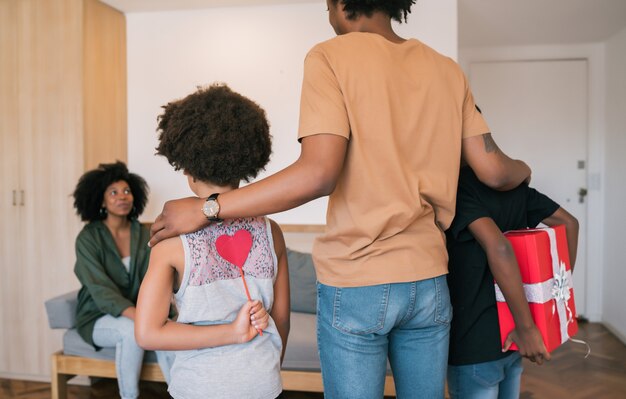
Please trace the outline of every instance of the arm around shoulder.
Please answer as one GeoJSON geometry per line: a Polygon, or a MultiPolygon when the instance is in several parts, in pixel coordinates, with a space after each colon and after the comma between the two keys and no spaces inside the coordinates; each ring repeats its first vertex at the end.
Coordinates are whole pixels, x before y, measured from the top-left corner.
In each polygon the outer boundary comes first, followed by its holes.
{"type": "Polygon", "coordinates": [[[347,149],[348,141],[345,137],[332,134],[318,134],[302,138],[300,157],[295,162],[279,172],[241,188],[226,192],[219,196],[220,210],[219,217],[226,219],[238,217],[249,217],[272,214],[288,210],[332,193],[342,171],[347,149]]]}
{"type": "MultiPolygon", "coordinates": [[[[348,141],[345,137],[333,134],[318,134],[303,138],[300,156],[295,162],[279,172],[241,188],[222,193],[218,199],[220,209],[218,217],[225,219],[260,216],[280,212],[291,209],[318,198],[332,193],[343,167],[348,141]]],[[[183,233],[196,231],[209,223],[201,210],[204,199],[190,197],[166,202],[162,212],[156,219],[151,229],[150,245],[154,246],[161,240],[183,233]]]]}
{"type": "Polygon", "coordinates": [[[523,182],[529,180],[531,173],[530,167],[522,161],[511,159],[498,148],[490,133],[464,138],[462,142],[462,158],[472,169],[481,182],[493,189],[505,191],[516,187],[523,182]]]}

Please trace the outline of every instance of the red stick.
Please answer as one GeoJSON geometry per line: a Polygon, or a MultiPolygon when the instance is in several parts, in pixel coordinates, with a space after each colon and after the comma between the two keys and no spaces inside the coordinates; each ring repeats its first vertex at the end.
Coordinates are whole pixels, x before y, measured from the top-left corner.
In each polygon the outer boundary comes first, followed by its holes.
{"type": "MultiPolygon", "coordinates": [[[[239,268],[241,273],[241,276],[245,290],[246,295],[249,301],[252,302],[252,301],[247,284],[244,277],[243,267],[239,268]]],[[[261,337],[263,334],[262,330],[259,328],[256,329],[261,337]]]]}
{"type": "Polygon", "coordinates": [[[241,276],[243,283],[245,289],[246,295],[249,301],[252,301],[247,284],[244,277],[243,272],[242,272],[241,276]]]}

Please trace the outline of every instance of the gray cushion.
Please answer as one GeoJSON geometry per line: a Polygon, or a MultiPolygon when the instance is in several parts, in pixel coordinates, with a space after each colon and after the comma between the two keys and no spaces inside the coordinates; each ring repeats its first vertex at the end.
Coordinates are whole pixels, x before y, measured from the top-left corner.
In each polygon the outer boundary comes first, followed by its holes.
{"type": "MultiPolygon", "coordinates": [[[[291,326],[284,358],[283,360],[282,369],[287,370],[320,371],[320,362],[317,341],[316,315],[295,312],[291,312],[291,326]]],[[[389,362],[387,362],[387,374],[391,374],[391,370],[389,362]]]]}
{"type": "Polygon", "coordinates": [[[320,363],[317,345],[316,332],[316,315],[291,312],[290,331],[282,367],[283,369],[294,370],[320,370],[320,363]]]}
{"type": "Polygon", "coordinates": [[[316,276],[311,254],[297,251],[287,248],[288,265],[289,273],[291,310],[294,312],[310,313],[315,314],[316,310],[317,290],[316,285],[316,276]]]}
{"type": "MultiPolygon", "coordinates": [[[[45,302],[45,306],[50,327],[54,329],[68,329],[63,336],[63,352],[67,355],[72,355],[105,360],[115,360],[115,348],[104,348],[97,351],[89,344],[85,342],[74,327],[77,302],[78,289],[53,298],[45,302]]],[[[144,362],[156,362],[156,354],[152,351],[145,351],[144,362]]]]}
{"type": "Polygon", "coordinates": [[[45,304],[49,324],[51,329],[67,329],[75,327],[75,317],[76,311],[78,290],[76,290],[53,298],[46,301],[45,304]]]}
{"type": "Polygon", "coordinates": [[[67,330],[63,336],[63,350],[64,354],[107,360],[115,360],[115,348],[103,348],[97,352],[94,347],[93,347],[82,339],[75,328],[67,330]]]}
{"type": "MultiPolygon", "coordinates": [[[[63,339],[63,351],[65,355],[71,355],[104,360],[115,360],[115,348],[103,348],[97,351],[90,345],[81,338],[76,329],[72,328],[65,332],[63,339]]],[[[144,362],[156,363],[156,354],[152,351],[146,351],[144,357],[144,362]]]]}

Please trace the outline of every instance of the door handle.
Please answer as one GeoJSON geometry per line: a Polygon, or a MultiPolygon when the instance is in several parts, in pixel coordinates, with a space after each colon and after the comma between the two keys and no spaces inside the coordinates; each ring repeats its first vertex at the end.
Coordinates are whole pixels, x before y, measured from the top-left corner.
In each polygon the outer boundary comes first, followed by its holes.
{"type": "Polygon", "coordinates": [[[12,190],[12,205],[15,206],[17,205],[17,192],[16,190],[12,190]]]}
{"type": "Polygon", "coordinates": [[[578,192],[579,198],[579,203],[584,203],[584,199],[588,193],[588,190],[585,188],[583,188],[581,187],[578,192]]]}
{"type": "Polygon", "coordinates": [[[24,190],[20,190],[20,195],[21,193],[20,200],[20,206],[24,206],[25,204],[25,192],[24,190]]]}

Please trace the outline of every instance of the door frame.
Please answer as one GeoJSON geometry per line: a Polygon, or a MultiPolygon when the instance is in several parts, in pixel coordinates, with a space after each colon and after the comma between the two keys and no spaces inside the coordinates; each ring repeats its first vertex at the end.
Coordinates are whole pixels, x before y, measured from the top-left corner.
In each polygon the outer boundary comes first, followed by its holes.
{"type": "Polygon", "coordinates": [[[605,121],[604,113],[605,97],[605,74],[604,45],[599,44],[517,46],[501,47],[461,48],[459,52],[460,64],[468,74],[470,63],[483,62],[586,59],[588,64],[588,127],[587,148],[588,152],[587,185],[588,189],[587,204],[587,224],[586,233],[587,237],[586,260],[587,266],[585,275],[586,289],[585,317],[594,322],[602,321],[603,284],[604,268],[603,244],[604,240],[604,207],[605,191],[603,183],[605,179],[604,163],[605,121]]]}

